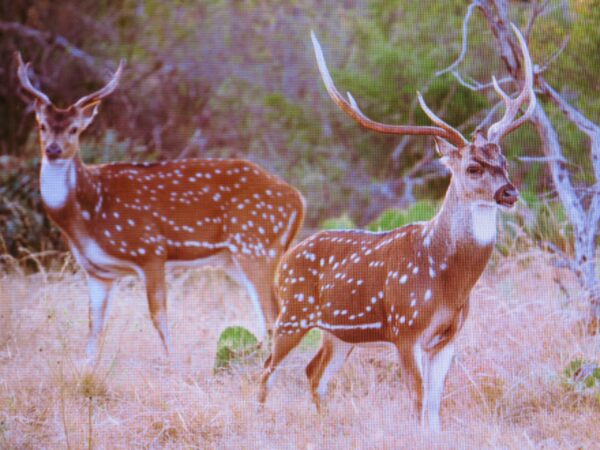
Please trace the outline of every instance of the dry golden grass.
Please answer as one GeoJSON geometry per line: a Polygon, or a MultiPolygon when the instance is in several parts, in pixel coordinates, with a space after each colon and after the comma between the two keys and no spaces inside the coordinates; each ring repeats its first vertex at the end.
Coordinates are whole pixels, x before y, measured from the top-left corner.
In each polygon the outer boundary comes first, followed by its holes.
{"type": "Polygon", "coordinates": [[[596,400],[581,398],[563,385],[563,368],[574,358],[596,359],[600,349],[600,339],[583,335],[578,324],[585,313],[585,301],[570,275],[550,269],[542,255],[532,253],[528,258],[496,260],[474,290],[470,317],[457,342],[457,356],[448,378],[442,410],[444,432],[436,437],[421,432],[408,412],[409,401],[398,376],[393,353],[359,348],[332,384],[326,413],[317,416],[310,399],[303,368],[314,350],[297,350],[285,363],[263,411],[255,403],[260,362],[219,375],[212,373],[217,338],[224,327],[237,324],[253,329],[255,316],[244,292],[220,272],[211,270],[185,272],[169,275],[169,315],[175,352],[170,361],[163,355],[159,338],[151,325],[141,283],[131,278],[120,281],[104,341],[100,365],[91,372],[84,372],[82,363],[87,330],[87,291],[83,274],[58,273],[0,276],[0,448],[178,448],[379,448],[592,448],[600,443],[600,406],[596,400]]]}

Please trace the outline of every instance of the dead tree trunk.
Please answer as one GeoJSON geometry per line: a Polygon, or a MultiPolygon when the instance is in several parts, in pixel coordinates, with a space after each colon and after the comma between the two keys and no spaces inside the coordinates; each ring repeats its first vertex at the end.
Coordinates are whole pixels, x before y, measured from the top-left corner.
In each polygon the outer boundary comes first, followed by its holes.
{"type": "MultiPolygon", "coordinates": [[[[563,260],[577,276],[579,281],[588,294],[590,306],[588,321],[588,330],[596,334],[600,329],[600,283],[596,276],[596,250],[595,237],[600,218],[600,127],[571,105],[543,78],[542,70],[536,73],[536,86],[540,93],[539,97],[548,99],[556,105],[568,120],[589,137],[590,145],[590,155],[595,181],[584,192],[573,185],[567,166],[567,162],[556,131],[541,103],[539,102],[531,119],[541,139],[543,150],[558,196],[573,227],[575,254],[571,256],[562,254],[563,260]],[[586,193],[590,193],[591,197],[584,199],[586,193]]],[[[473,0],[465,17],[465,29],[474,8],[479,9],[483,14],[497,42],[499,55],[512,78],[518,84],[522,77],[518,48],[512,37],[508,12],[508,2],[504,0],[473,0]]],[[[532,11],[526,33],[527,37],[538,16],[543,13],[547,3],[540,1],[532,6],[532,11]]],[[[462,51],[459,60],[450,66],[453,70],[464,56],[462,51]]],[[[453,72],[459,81],[463,80],[457,72],[453,72]]],[[[462,48],[466,50],[466,40],[462,48]]]]}

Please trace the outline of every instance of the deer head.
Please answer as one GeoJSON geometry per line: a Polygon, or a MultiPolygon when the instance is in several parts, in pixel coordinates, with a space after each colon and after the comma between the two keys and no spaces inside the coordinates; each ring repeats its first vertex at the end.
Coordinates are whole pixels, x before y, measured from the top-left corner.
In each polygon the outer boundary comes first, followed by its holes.
{"type": "Polygon", "coordinates": [[[33,97],[33,105],[38,126],[41,152],[43,160],[55,161],[72,159],[79,151],[79,136],[91,123],[98,111],[99,106],[102,100],[116,89],[123,69],[124,61],[121,61],[117,70],[109,82],[99,90],[83,97],[65,109],[59,108],[53,105],[48,96],[32,85],[28,74],[30,63],[24,64],[21,55],[17,52],[18,66],[18,78],[23,89],[33,97]]]}
{"type": "Polygon", "coordinates": [[[487,134],[478,129],[472,142],[468,140],[457,130],[438,117],[429,109],[420,93],[418,93],[419,104],[425,113],[436,126],[420,126],[390,125],[377,122],[364,115],[349,92],[347,101],[337,90],[330,75],[319,43],[313,32],[311,36],[319,68],[328,93],[337,105],[363,127],[382,133],[401,135],[430,135],[434,137],[438,153],[442,156],[442,160],[452,173],[451,190],[463,201],[474,205],[510,208],[515,204],[518,198],[518,192],[509,179],[506,167],[506,160],[503,155],[499,143],[503,137],[520,126],[528,120],[536,106],[536,100],[533,89],[533,67],[526,43],[518,29],[512,25],[514,31],[519,41],[523,55],[524,75],[523,89],[514,100],[501,89],[495,78],[493,78],[494,88],[504,101],[506,108],[505,114],[500,120],[489,127],[487,134]],[[514,120],[526,99],[529,103],[527,109],[519,118],[514,120]]]}

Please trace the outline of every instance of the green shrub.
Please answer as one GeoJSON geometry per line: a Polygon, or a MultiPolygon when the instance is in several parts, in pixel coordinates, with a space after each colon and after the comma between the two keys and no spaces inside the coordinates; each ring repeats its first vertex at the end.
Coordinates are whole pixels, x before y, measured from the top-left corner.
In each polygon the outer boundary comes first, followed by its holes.
{"type": "Polygon", "coordinates": [[[357,228],[356,224],[353,221],[346,213],[341,216],[336,218],[330,218],[325,220],[320,224],[320,228],[326,230],[352,229],[357,228]]]}
{"type": "Polygon", "coordinates": [[[429,220],[435,215],[437,207],[433,202],[427,201],[418,201],[406,210],[392,209],[384,211],[378,218],[368,225],[368,229],[372,231],[384,231],[398,228],[410,223],[429,220]]]}
{"type": "MultiPolygon", "coordinates": [[[[43,208],[39,191],[38,175],[40,162],[36,159],[23,160],[5,155],[0,157],[0,255],[5,254],[11,255],[25,267],[36,270],[37,266],[27,255],[36,254],[39,260],[44,263],[49,262],[52,256],[51,250],[65,251],[58,228],[52,226],[43,208]]],[[[0,269],[2,269],[2,263],[8,260],[4,259],[0,261],[0,269]]]]}
{"type": "Polygon", "coordinates": [[[594,398],[600,403],[600,367],[597,363],[578,358],[579,359],[572,360],[564,370],[565,384],[571,389],[583,396],[590,396],[594,398]]]}
{"type": "Polygon", "coordinates": [[[505,220],[509,222],[516,222],[523,230],[534,242],[543,244],[550,243],[565,252],[569,252],[573,238],[572,228],[562,205],[558,200],[551,200],[542,198],[537,194],[529,191],[521,192],[521,196],[524,201],[526,206],[519,208],[519,212],[513,216],[506,216],[505,220]]]}
{"type": "Polygon", "coordinates": [[[240,326],[233,326],[225,329],[221,334],[218,341],[214,369],[215,373],[231,367],[233,363],[243,364],[248,362],[257,356],[260,345],[256,337],[249,331],[245,328],[240,326]]]}
{"type": "Polygon", "coordinates": [[[315,328],[311,330],[305,335],[300,344],[300,348],[304,350],[314,350],[318,348],[321,342],[322,334],[321,330],[315,328]]]}

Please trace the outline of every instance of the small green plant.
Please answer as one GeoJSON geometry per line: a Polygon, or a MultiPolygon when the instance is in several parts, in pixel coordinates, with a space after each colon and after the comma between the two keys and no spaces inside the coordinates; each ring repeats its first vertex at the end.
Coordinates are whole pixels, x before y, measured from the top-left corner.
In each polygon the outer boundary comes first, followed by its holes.
{"type": "Polygon", "coordinates": [[[525,229],[528,235],[537,241],[552,243],[562,250],[567,251],[572,240],[572,229],[569,224],[567,216],[562,205],[558,202],[541,198],[533,192],[522,192],[522,196],[533,217],[529,220],[524,220],[525,229]]]}
{"type": "Polygon", "coordinates": [[[401,227],[414,222],[430,220],[436,213],[436,206],[433,202],[427,201],[421,201],[417,202],[407,209],[403,210],[399,209],[390,209],[383,212],[376,220],[369,224],[367,228],[372,231],[385,231],[401,227]]]}
{"type": "Polygon", "coordinates": [[[256,355],[260,345],[256,337],[249,331],[245,328],[240,326],[233,326],[225,329],[220,336],[217,345],[217,350],[215,359],[214,372],[216,373],[230,367],[234,363],[243,364],[256,355]]]}
{"type": "Polygon", "coordinates": [[[300,348],[303,350],[313,350],[318,348],[321,342],[322,333],[321,330],[315,328],[311,330],[305,335],[300,344],[300,348]]]}
{"type": "Polygon", "coordinates": [[[352,229],[357,228],[356,224],[353,221],[346,213],[341,216],[336,218],[330,218],[325,220],[321,223],[320,228],[326,230],[330,230],[337,229],[335,230],[346,229],[352,229]]]}
{"type": "Polygon", "coordinates": [[[564,374],[566,378],[566,384],[575,391],[580,394],[590,394],[595,397],[598,402],[600,402],[600,366],[596,363],[579,358],[570,362],[568,366],[564,369],[564,374]]]}

